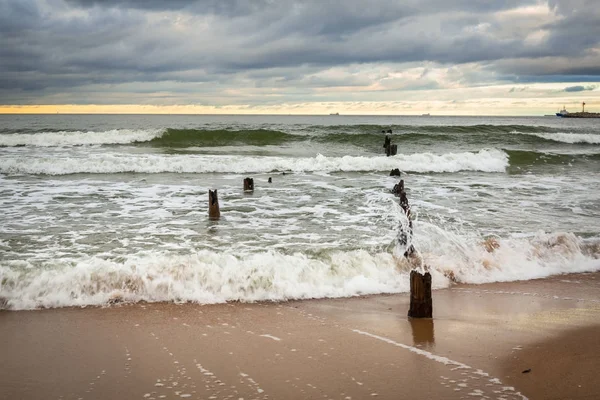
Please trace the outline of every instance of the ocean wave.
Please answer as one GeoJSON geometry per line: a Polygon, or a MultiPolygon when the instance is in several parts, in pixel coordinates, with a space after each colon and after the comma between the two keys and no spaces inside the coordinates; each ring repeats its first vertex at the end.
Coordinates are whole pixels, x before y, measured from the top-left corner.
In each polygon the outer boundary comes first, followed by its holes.
{"type": "Polygon", "coordinates": [[[278,252],[266,252],[243,256],[207,251],[203,251],[187,256],[173,256],[157,254],[150,256],[132,256],[122,263],[92,257],[75,261],[75,267],[57,265],[47,266],[43,270],[28,268],[19,270],[5,266],[0,267],[1,288],[0,294],[12,309],[23,309],[106,304],[116,298],[131,302],[142,301],[167,301],[209,303],[220,303],[228,301],[242,301],[281,300],[332,297],[345,297],[354,295],[406,291],[409,284],[395,270],[392,256],[388,254],[371,255],[365,251],[358,250],[350,252],[336,252],[325,258],[316,258],[301,254],[286,255],[278,252]]]}
{"type": "Polygon", "coordinates": [[[600,144],[600,135],[591,133],[577,133],[555,132],[530,132],[510,131],[511,134],[527,136],[532,136],[537,138],[541,138],[551,142],[565,143],[570,144],[600,144]]]}
{"type": "Polygon", "coordinates": [[[186,147],[190,146],[207,147],[245,145],[259,146],[270,145],[278,145],[289,142],[305,139],[306,137],[299,135],[295,135],[275,130],[263,129],[220,129],[216,130],[194,129],[170,129],[164,131],[162,135],[152,139],[150,143],[155,146],[176,147],[186,147]]]}
{"type": "Polygon", "coordinates": [[[464,171],[504,172],[508,165],[508,155],[501,150],[485,149],[477,152],[469,152],[438,154],[427,153],[403,154],[391,157],[379,156],[372,157],[358,156],[328,157],[320,154],[315,157],[292,158],[278,157],[243,156],[189,155],[133,155],[111,154],[93,154],[83,158],[54,156],[50,157],[38,157],[8,156],[0,159],[0,173],[11,174],[35,174],[60,175],[86,173],[100,174],[123,173],[129,172],[142,173],[263,173],[279,171],[306,172],[349,172],[388,171],[394,168],[418,173],[433,172],[438,173],[464,171]]]}
{"type": "Polygon", "coordinates": [[[107,131],[44,131],[36,133],[22,133],[4,134],[0,135],[0,147],[16,147],[23,146],[46,147],[80,146],[91,145],[127,144],[150,141],[162,135],[163,131],[159,129],[149,130],[116,129],[107,131]]]}
{"type": "MultiPolygon", "coordinates": [[[[117,129],[102,131],[91,131],[47,130],[36,132],[20,132],[0,134],[0,147],[32,146],[37,147],[56,147],[67,146],[135,144],[143,146],[184,148],[189,147],[213,147],[246,145],[255,146],[281,145],[303,141],[313,141],[319,143],[346,144],[372,148],[383,143],[386,127],[374,125],[306,126],[289,126],[283,129],[278,126],[265,125],[256,127],[211,129],[197,128],[135,129],[117,129]]],[[[393,126],[392,138],[395,143],[428,144],[458,141],[473,144],[497,143],[520,144],[531,144],[543,141],[558,142],[568,144],[600,144],[600,135],[591,133],[565,133],[549,127],[518,125],[467,125],[463,126],[443,125],[429,126],[393,126]]]]}
{"type": "Polygon", "coordinates": [[[586,241],[572,233],[550,233],[540,232],[529,237],[483,238],[475,234],[445,231],[436,225],[420,222],[418,233],[414,240],[421,250],[424,263],[454,282],[474,284],[537,279],[559,274],[595,271],[600,270],[600,241],[595,240],[586,241]]]}
{"type": "MultiPolygon", "coordinates": [[[[131,302],[150,301],[195,302],[205,304],[239,301],[245,302],[319,298],[331,298],[384,293],[400,293],[409,291],[409,272],[411,267],[401,255],[403,250],[396,248],[391,252],[372,253],[362,250],[312,255],[302,253],[286,254],[274,251],[246,254],[219,252],[205,250],[184,256],[161,253],[128,256],[119,261],[87,256],[80,259],[54,260],[42,266],[33,266],[26,262],[1,262],[0,267],[0,302],[8,309],[27,309],[93,305],[102,305],[119,301],[131,302]]],[[[590,244],[572,234],[539,234],[529,238],[494,239],[493,246],[479,237],[467,237],[445,231],[435,226],[419,223],[420,233],[414,238],[420,254],[432,273],[434,288],[449,287],[453,282],[478,283],[523,280],[546,277],[557,274],[600,270],[600,243],[590,244]]]]}

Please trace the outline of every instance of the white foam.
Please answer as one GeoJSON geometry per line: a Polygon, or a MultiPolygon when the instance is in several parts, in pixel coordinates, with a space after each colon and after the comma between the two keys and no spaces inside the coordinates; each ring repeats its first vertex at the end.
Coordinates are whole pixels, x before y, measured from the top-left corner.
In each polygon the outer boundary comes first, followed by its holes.
{"type": "MultiPolygon", "coordinates": [[[[285,254],[276,251],[242,254],[206,250],[187,256],[165,253],[149,253],[123,257],[122,261],[111,261],[96,257],[55,259],[44,263],[44,268],[31,265],[26,261],[4,261],[0,263],[0,293],[11,309],[29,309],[45,307],[100,305],[116,299],[127,301],[165,301],[209,303],[232,301],[250,302],[264,300],[278,301],[292,299],[331,298],[370,294],[407,292],[408,288],[408,272],[410,267],[402,256],[403,250],[397,248],[393,254],[382,252],[373,254],[363,250],[345,252],[339,251],[313,257],[303,253],[285,254]]],[[[419,223],[419,233],[414,240],[432,274],[434,288],[447,287],[451,282],[478,283],[535,279],[557,274],[600,270],[598,254],[584,255],[582,240],[571,234],[539,234],[532,238],[497,239],[499,247],[490,253],[483,247],[481,239],[447,232],[427,223],[419,223]]]]}
{"type": "Polygon", "coordinates": [[[159,129],[147,130],[115,129],[106,131],[69,131],[47,132],[41,132],[33,134],[6,134],[0,135],[0,147],[4,146],[8,147],[23,146],[48,147],[76,146],[87,145],[126,144],[138,142],[146,142],[161,136],[164,131],[159,129]]]}
{"type": "MultiPolygon", "coordinates": [[[[472,374],[489,377],[489,374],[481,370],[474,370],[474,368],[468,365],[443,356],[436,355],[428,351],[400,343],[388,338],[377,335],[367,332],[355,329],[352,329],[352,331],[361,335],[367,336],[392,345],[398,347],[405,349],[411,352],[425,357],[431,360],[447,366],[453,367],[452,370],[460,369],[467,370],[472,374]]],[[[515,396],[524,400],[528,399],[519,392],[514,392],[515,388],[511,388],[506,391],[512,391],[515,396]]],[[[498,382],[498,386],[502,384],[497,378],[493,378],[498,382]]],[[[476,391],[481,392],[481,389],[476,391]]],[[[459,384],[460,387],[463,384],[459,384]]]]}
{"type": "Polygon", "coordinates": [[[422,252],[424,263],[431,267],[434,282],[443,280],[445,276],[462,283],[478,283],[501,282],[536,279],[558,274],[594,271],[600,270],[600,261],[597,254],[585,255],[583,240],[571,233],[548,233],[540,232],[532,237],[516,237],[495,239],[500,247],[489,253],[484,246],[484,239],[475,234],[469,235],[464,232],[447,232],[432,224],[421,222],[414,241],[422,252]]]}
{"type": "Polygon", "coordinates": [[[430,153],[418,153],[391,157],[379,156],[372,157],[360,156],[328,157],[320,154],[314,157],[294,158],[255,156],[171,155],[158,155],[154,154],[140,155],[111,153],[62,156],[58,155],[26,156],[5,156],[0,161],[0,173],[15,174],[38,174],[59,175],[81,173],[121,173],[125,172],[152,173],[261,173],[276,171],[313,172],[335,172],[388,171],[394,168],[398,168],[404,171],[421,172],[450,172],[465,171],[504,172],[509,164],[507,154],[500,150],[490,149],[477,152],[449,153],[439,155],[430,153]]]}
{"type": "Polygon", "coordinates": [[[556,132],[558,133],[524,133],[516,131],[512,131],[511,134],[520,134],[536,136],[542,138],[553,141],[557,142],[573,144],[600,144],[600,135],[596,134],[572,133],[556,132]]]}
{"type": "Polygon", "coordinates": [[[0,263],[0,291],[13,309],[29,309],[41,307],[56,307],[106,304],[111,298],[119,298],[125,301],[189,301],[201,303],[218,303],[233,300],[248,301],[340,297],[367,294],[403,292],[408,289],[407,275],[397,273],[392,256],[384,253],[372,255],[365,251],[357,250],[349,252],[334,252],[330,257],[317,259],[300,253],[289,255],[273,252],[250,254],[242,257],[220,252],[204,251],[188,256],[156,254],[143,256],[130,256],[123,262],[110,261],[94,257],[62,261],[63,265],[47,265],[48,269],[22,268],[22,261],[17,268],[11,268],[10,263],[0,263]]]}
{"type": "Polygon", "coordinates": [[[269,338],[276,341],[281,341],[281,339],[272,335],[266,334],[264,334],[259,336],[269,338]]]}

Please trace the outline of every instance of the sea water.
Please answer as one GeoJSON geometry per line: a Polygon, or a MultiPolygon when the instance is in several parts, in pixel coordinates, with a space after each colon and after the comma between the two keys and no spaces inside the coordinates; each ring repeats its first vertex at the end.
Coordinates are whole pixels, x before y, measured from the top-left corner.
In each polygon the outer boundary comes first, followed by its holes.
{"type": "Polygon", "coordinates": [[[597,121],[555,118],[326,116],[87,115],[5,115],[0,117],[0,301],[4,308],[16,309],[107,304],[111,301],[166,301],[206,303],[336,297],[407,291],[410,266],[402,259],[404,248],[396,238],[407,222],[396,198],[390,191],[400,178],[388,176],[391,169],[400,168],[411,207],[414,231],[413,243],[423,264],[432,271],[434,288],[443,288],[458,282],[474,283],[534,279],[562,273],[600,270],[600,126],[597,121]],[[208,189],[218,189],[221,217],[217,222],[208,218],[208,189]],[[388,129],[399,154],[386,158],[383,143],[388,129]],[[243,178],[254,178],[254,193],[243,193],[243,178]]]}

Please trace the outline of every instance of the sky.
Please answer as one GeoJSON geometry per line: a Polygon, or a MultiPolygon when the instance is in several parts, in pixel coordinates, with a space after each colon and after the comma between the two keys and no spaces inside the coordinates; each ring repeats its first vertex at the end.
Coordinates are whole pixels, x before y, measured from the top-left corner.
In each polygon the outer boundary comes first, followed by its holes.
{"type": "Polygon", "coordinates": [[[424,113],[440,115],[551,115],[564,105],[570,111],[578,111],[585,100],[586,110],[600,112],[600,0],[552,0],[548,1],[482,0],[163,0],[0,0],[0,113],[126,113],[325,114],[418,115],[424,113]]]}

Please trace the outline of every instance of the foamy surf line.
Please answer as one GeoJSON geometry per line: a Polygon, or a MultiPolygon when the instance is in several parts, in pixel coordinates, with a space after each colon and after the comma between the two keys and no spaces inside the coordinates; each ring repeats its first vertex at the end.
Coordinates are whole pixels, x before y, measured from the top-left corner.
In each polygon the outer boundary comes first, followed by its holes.
{"type": "MultiPolygon", "coordinates": [[[[476,369],[466,364],[456,361],[455,361],[443,356],[439,356],[425,350],[421,349],[394,341],[391,339],[356,329],[350,329],[354,332],[383,342],[409,351],[425,357],[428,359],[442,364],[451,367],[452,370],[461,369],[466,371],[470,376],[478,379],[481,377],[488,378],[489,385],[493,385],[492,388],[496,389],[500,388],[500,391],[497,390],[493,393],[501,393],[506,397],[505,395],[511,395],[523,400],[527,400],[527,397],[516,391],[514,387],[504,386],[501,381],[497,378],[490,377],[490,375],[480,369],[476,369]]],[[[483,392],[480,390],[471,394],[478,397],[483,397],[483,392]]]]}
{"type": "Polygon", "coordinates": [[[404,292],[408,290],[408,275],[397,272],[392,255],[386,253],[370,254],[365,251],[335,252],[327,257],[315,258],[299,253],[288,255],[276,252],[265,252],[241,256],[205,250],[188,256],[158,254],[151,256],[131,256],[124,262],[109,261],[96,257],[90,257],[74,260],[55,261],[54,265],[34,266],[22,261],[0,263],[0,306],[3,301],[9,309],[27,309],[95,305],[105,305],[116,301],[133,302],[193,302],[203,304],[213,304],[231,301],[253,302],[258,301],[282,301],[296,299],[329,298],[349,297],[359,295],[404,292]]]}
{"type": "Polygon", "coordinates": [[[294,158],[254,156],[176,155],[143,155],[107,154],[89,155],[84,158],[7,156],[0,160],[0,173],[11,174],[35,174],[58,175],[85,173],[101,174],[134,172],[141,173],[264,173],[276,171],[309,172],[353,172],[386,171],[395,168],[405,171],[421,173],[433,172],[438,173],[466,171],[497,172],[504,172],[509,165],[508,156],[504,151],[493,149],[475,152],[449,153],[443,154],[419,153],[390,157],[380,156],[368,157],[358,156],[328,157],[320,154],[315,157],[294,158]]]}
{"type": "Polygon", "coordinates": [[[545,139],[551,141],[562,143],[573,144],[600,144],[600,135],[595,134],[573,133],[558,132],[554,133],[546,133],[542,132],[536,133],[527,133],[516,131],[512,131],[511,134],[518,134],[537,137],[545,139]]]}
{"type": "Polygon", "coordinates": [[[118,129],[104,131],[71,131],[41,132],[30,134],[4,134],[0,135],[0,147],[32,146],[37,147],[52,147],[73,146],[96,145],[121,144],[126,144],[150,141],[163,135],[164,131],[160,129],[144,130],[118,129]]]}
{"type": "MultiPolygon", "coordinates": [[[[223,303],[229,301],[254,302],[349,297],[363,295],[407,292],[409,288],[408,272],[411,268],[402,256],[404,249],[397,248],[391,253],[385,252],[371,253],[364,250],[334,251],[317,257],[302,253],[286,254],[273,251],[247,254],[243,255],[207,250],[186,256],[163,253],[130,256],[123,261],[113,261],[95,257],[56,259],[44,262],[44,266],[34,265],[26,261],[3,261],[0,265],[0,308],[27,309],[110,304],[114,302],[193,302],[203,304],[223,303]]],[[[454,282],[469,283],[485,283],[526,280],[566,273],[600,271],[600,261],[595,245],[590,249],[582,247],[581,240],[573,235],[539,235],[527,241],[515,240],[498,240],[499,246],[490,254],[481,243],[464,243],[458,248],[450,238],[432,235],[431,242],[437,244],[423,253],[426,264],[430,266],[434,289],[446,288],[454,282]]],[[[421,243],[420,248],[428,248],[429,244],[421,243]]]]}

